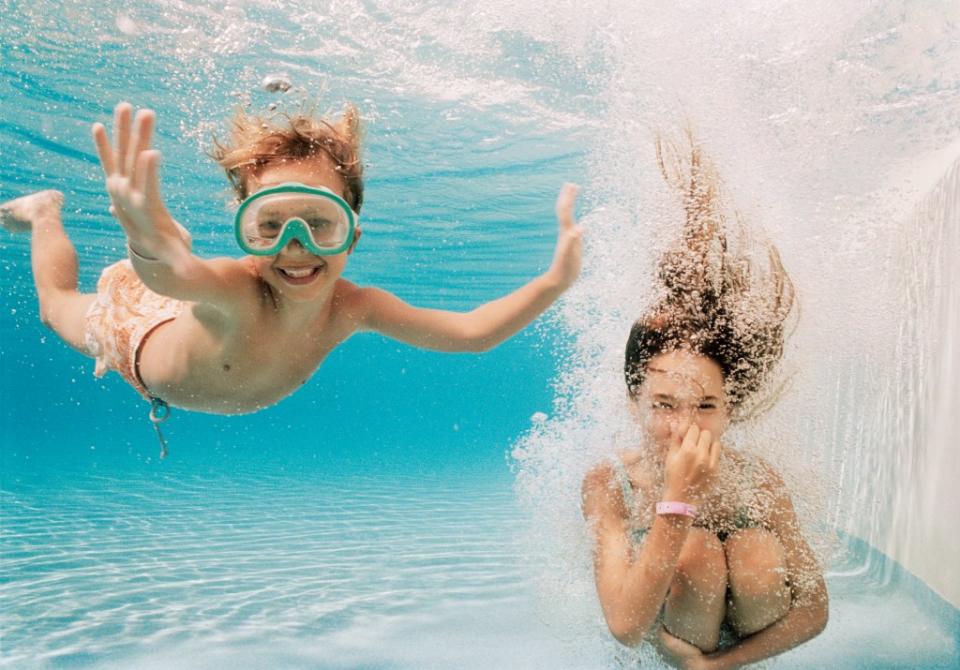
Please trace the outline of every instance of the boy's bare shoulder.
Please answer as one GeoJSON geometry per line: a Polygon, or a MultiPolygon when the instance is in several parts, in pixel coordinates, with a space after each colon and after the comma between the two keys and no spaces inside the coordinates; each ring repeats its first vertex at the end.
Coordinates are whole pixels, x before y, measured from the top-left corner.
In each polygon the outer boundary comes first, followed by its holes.
{"type": "Polygon", "coordinates": [[[372,293],[375,289],[359,286],[348,280],[341,278],[336,282],[333,299],[335,308],[340,316],[348,318],[359,323],[363,321],[370,309],[372,293]]]}
{"type": "Polygon", "coordinates": [[[205,259],[202,266],[206,277],[204,281],[212,280],[212,284],[217,287],[216,294],[211,294],[209,300],[196,300],[195,313],[204,315],[211,319],[229,318],[234,319],[239,315],[250,313],[250,304],[260,300],[262,296],[262,281],[255,267],[248,258],[237,259],[226,257],[205,259]]]}
{"type": "Polygon", "coordinates": [[[264,282],[251,258],[247,257],[238,259],[226,257],[221,257],[208,260],[208,267],[219,276],[221,282],[235,288],[237,294],[244,303],[251,298],[259,300],[263,290],[264,282]]]}
{"type": "Polygon", "coordinates": [[[375,287],[362,287],[344,279],[338,279],[334,296],[334,304],[341,315],[351,319],[360,325],[366,324],[371,316],[383,310],[384,306],[392,300],[397,301],[394,295],[386,291],[375,287]]]}

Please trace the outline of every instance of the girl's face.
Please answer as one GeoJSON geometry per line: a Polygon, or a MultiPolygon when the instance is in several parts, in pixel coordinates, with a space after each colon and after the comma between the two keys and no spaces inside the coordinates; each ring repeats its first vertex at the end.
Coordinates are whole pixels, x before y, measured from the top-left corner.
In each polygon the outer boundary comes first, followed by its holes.
{"type": "Polygon", "coordinates": [[[696,423],[701,430],[708,430],[719,439],[729,423],[729,413],[721,368],[711,358],[683,349],[660,354],[649,361],[645,378],[636,397],[631,400],[631,409],[635,418],[644,428],[648,438],[658,451],[666,452],[673,440],[682,439],[691,424],[696,423]]]}

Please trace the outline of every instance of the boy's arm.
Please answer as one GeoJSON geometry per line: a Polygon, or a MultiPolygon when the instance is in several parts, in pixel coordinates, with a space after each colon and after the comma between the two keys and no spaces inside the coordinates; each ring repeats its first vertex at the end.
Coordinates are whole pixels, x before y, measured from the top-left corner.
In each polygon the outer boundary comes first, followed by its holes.
{"type": "Polygon", "coordinates": [[[139,110],[131,128],[132,107],[127,103],[120,103],[115,110],[115,133],[116,147],[112,146],[103,125],[98,123],[93,125],[93,135],[111,199],[111,211],[120,222],[127,234],[131,260],[136,271],[145,284],[154,292],[177,299],[216,304],[226,303],[238,295],[244,284],[236,280],[245,272],[241,264],[231,259],[206,261],[191,254],[188,234],[176,223],[167,210],[160,194],[158,172],[159,152],[149,149],[155,116],[151,110],[139,110]]]}
{"type": "Polygon", "coordinates": [[[548,271],[514,292],[485,304],[467,313],[461,313],[413,307],[388,292],[377,289],[362,289],[363,311],[362,326],[416,346],[443,351],[484,351],[496,346],[526,326],[550,306],[573,282],[579,274],[582,248],[582,230],[574,221],[573,213],[577,190],[575,186],[566,183],[559,195],[556,208],[560,230],[554,259],[548,271]]]}

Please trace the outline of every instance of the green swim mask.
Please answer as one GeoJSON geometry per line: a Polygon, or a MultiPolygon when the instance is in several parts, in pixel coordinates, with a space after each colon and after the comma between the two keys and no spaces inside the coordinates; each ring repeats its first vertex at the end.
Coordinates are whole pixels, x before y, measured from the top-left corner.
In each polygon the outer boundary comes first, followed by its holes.
{"type": "Polygon", "coordinates": [[[253,194],[241,203],[235,218],[235,231],[238,244],[247,253],[261,256],[277,254],[294,238],[312,254],[321,256],[338,254],[347,250],[354,240],[358,216],[344,199],[329,189],[290,182],[267,188],[253,194]]]}

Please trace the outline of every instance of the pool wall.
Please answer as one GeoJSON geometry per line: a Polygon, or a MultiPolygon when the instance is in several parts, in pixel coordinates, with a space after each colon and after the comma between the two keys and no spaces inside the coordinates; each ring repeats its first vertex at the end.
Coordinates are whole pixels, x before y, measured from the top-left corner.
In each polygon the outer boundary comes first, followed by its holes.
{"type": "Polygon", "coordinates": [[[960,454],[955,447],[960,439],[960,351],[960,268],[957,261],[960,247],[960,149],[956,143],[914,172],[914,180],[926,177],[934,184],[890,237],[885,278],[880,278],[876,289],[886,292],[887,317],[894,322],[896,333],[887,356],[879,356],[872,382],[880,385],[872,415],[876,425],[865,424],[863,433],[871,438],[857,445],[844,459],[856,474],[856,481],[839,504],[840,513],[855,521],[847,527],[918,577],[952,605],[960,608],[960,571],[946,566],[960,566],[960,539],[956,532],[956,511],[960,509],[960,454]]]}
{"type": "Polygon", "coordinates": [[[916,258],[917,265],[928,272],[926,291],[917,307],[926,310],[918,316],[930,329],[929,349],[919,355],[923,389],[915,415],[917,438],[905,478],[895,497],[896,511],[884,550],[955,606],[960,607],[960,545],[955,515],[960,508],[960,453],[956,448],[960,438],[960,293],[960,162],[958,158],[928,196],[918,205],[915,216],[903,236],[905,255],[929,249],[929,256],[916,258]]]}

